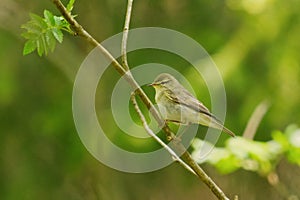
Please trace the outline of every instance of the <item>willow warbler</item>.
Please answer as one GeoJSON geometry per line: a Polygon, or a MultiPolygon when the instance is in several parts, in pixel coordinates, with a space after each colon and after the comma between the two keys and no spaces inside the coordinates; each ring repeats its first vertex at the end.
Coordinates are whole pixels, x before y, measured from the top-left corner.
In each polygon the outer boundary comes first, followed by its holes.
{"type": "Polygon", "coordinates": [[[168,121],[186,125],[191,124],[199,124],[221,130],[234,137],[236,135],[224,126],[222,125],[223,123],[219,120],[198,100],[189,92],[171,75],[166,73],[162,73],[155,78],[154,82],[150,85],[154,87],[156,92],[155,96],[155,100],[158,105],[160,112],[165,120],[168,121]]]}

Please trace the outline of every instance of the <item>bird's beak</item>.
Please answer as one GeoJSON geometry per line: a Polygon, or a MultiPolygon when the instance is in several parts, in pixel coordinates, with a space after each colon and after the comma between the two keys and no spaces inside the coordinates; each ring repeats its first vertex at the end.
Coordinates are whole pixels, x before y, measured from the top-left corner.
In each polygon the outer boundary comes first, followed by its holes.
{"type": "Polygon", "coordinates": [[[152,86],[152,87],[156,85],[155,83],[151,83],[146,86],[152,86]]]}

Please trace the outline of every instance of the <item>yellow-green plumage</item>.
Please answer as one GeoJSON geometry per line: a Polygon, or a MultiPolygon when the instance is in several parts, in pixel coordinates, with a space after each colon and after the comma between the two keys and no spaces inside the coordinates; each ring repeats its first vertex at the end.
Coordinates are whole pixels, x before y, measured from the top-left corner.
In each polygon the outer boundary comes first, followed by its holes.
{"type": "Polygon", "coordinates": [[[198,100],[179,83],[174,77],[167,73],[163,73],[156,77],[154,81],[151,85],[155,88],[156,92],[155,99],[157,104],[162,115],[165,120],[182,124],[199,124],[222,130],[230,135],[234,137],[235,135],[234,133],[222,125],[223,123],[219,120],[198,100]]]}

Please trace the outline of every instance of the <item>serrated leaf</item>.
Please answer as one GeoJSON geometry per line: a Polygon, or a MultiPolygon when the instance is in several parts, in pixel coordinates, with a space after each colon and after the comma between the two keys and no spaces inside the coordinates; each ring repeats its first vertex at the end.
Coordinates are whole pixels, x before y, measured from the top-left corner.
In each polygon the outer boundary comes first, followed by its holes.
{"type": "Polygon", "coordinates": [[[64,18],[62,17],[54,16],[55,25],[58,27],[61,27],[63,23],[64,18]]]}
{"type": "Polygon", "coordinates": [[[21,26],[21,28],[23,28],[30,32],[40,34],[40,33],[43,29],[39,24],[33,21],[29,21],[29,22],[21,26]]]}
{"type": "Polygon", "coordinates": [[[63,40],[63,35],[62,31],[56,28],[53,28],[52,31],[52,33],[59,43],[61,43],[63,40]]]}
{"type": "Polygon", "coordinates": [[[42,46],[44,50],[45,55],[49,54],[48,53],[48,50],[49,48],[46,41],[46,37],[44,36],[41,37],[42,42],[42,46]]]}
{"type": "MultiPolygon", "coordinates": [[[[70,24],[61,16],[54,16],[49,10],[44,10],[44,18],[30,12],[30,21],[20,27],[26,30],[28,32],[22,33],[22,36],[29,41],[30,40],[32,41],[27,44],[29,47],[24,46],[24,52],[27,54],[35,50],[32,48],[28,48],[35,44],[38,55],[41,56],[44,54],[47,55],[49,51],[53,51],[56,45],[56,39],[61,44],[63,40],[63,34],[62,30],[66,31],[72,34],[73,32],[70,27],[70,24]]],[[[70,1],[70,6],[73,5],[74,1],[70,1]]]]}
{"type": "Polygon", "coordinates": [[[37,24],[39,26],[44,29],[47,29],[48,27],[47,23],[45,22],[43,18],[35,14],[31,13],[30,12],[30,16],[32,20],[32,22],[35,22],[32,24],[37,24]]]}
{"type": "Polygon", "coordinates": [[[44,15],[46,22],[52,26],[55,26],[55,20],[53,15],[50,11],[46,10],[44,10],[44,15]]]}
{"type": "Polygon", "coordinates": [[[59,29],[69,32],[70,34],[74,34],[73,30],[70,28],[70,25],[62,16],[60,17],[55,18],[57,26],[61,28],[59,29]]]}
{"type": "Polygon", "coordinates": [[[39,56],[42,56],[44,51],[42,45],[42,41],[41,40],[37,40],[36,42],[37,46],[37,51],[39,56]]]}
{"type": "Polygon", "coordinates": [[[26,55],[34,51],[37,47],[36,42],[33,40],[28,40],[25,44],[23,50],[23,55],[26,55]]]}
{"type": "Polygon", "coordinates": [[[47,34],[45,35],[46,39],[47,46],[48,46],[51,52],[53,52],[55,48],[56,44],[56,41],[54,36],[53,36],[52,32],[49,31],[45,33],[47,34]]]}
{"type": "Polygon", "coordinates": [[[20,35],[26,39],[30,40],[34,40],[37,36],[37,34],[33,32],[25,32],[20,35]]]}

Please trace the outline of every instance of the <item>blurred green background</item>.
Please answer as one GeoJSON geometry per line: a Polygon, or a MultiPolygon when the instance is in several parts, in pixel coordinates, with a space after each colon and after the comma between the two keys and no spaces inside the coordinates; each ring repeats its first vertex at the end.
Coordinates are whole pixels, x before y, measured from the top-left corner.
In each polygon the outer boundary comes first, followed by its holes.
{"type": "MultiPolygon", "coordinates": [[[[216,199],[203,183],[176,164],[155,172],[144,174],[130,174],[119,172],[103,165],[90,155],[81,142],[75,129],[72,114],[72,88],[76,73],[81,63],[92,47],[78,37],[66,35],[63,44],[58,45],[55,51],[46,57],[38,57],[36,53],[25,56],[21,55],[25,40],[19,35],[23,32],[19,26],[29,20],[29,12],[42,15],[44,8],[59,14],[50,1],[31,0],[26,2],[19,0],[0,0],[0,50],[1,70],[0,74],[1,158],[0,173],[1,177],[0,188],[0,199],[157,199],[216,199]]],[[[271,106],[258,129],[255,140],[268,141],[273,130],[283,130],[291,123],[300,124],[300,11],[300,0],[281,1],[277,0],[228,0],[222,1],[192,0],[188,1],[174,0],[145,0],[134,2],[131,27],[157,26],[176,30],[188,35],[196,40],[205,48],[215,61],[223,77],[227,94],[228,110],[225,125],[241,135],[252,112],[262,100],[268,99],[271,106]]],[[[83,1],[77,0],[74,10],[80,23],[96,38],[101,41],[121,31],[123,25],[126,1],[110,0],[95,0],[83,1]]],[[[267,179],[255,173],[242,170],[226,175],[222,175],[209,165],[204,165],[205,169],[231,199],[237,193],[241,199],[284,199],[280,191],[269,184],[267,179]]],[[[289,193],[291,199],[300,199],[300,168],[288,162],[283,158],[276,168],[280,180],[289,193]]],[[[189,79],[198,84],[188,66],[179,66],[178,61],[158,53],[145,57],[142,52],[136,55],[128,55],[131,66],[159,60],[177,68],[189,79]]],[[[112,69],[108,69],[105,80],[107,98],[96,97],[100,103],[107,102],[112,89],[111,81],[117,81],[119,75],[112,69]]],[[[118,132],[113,121],[109,120],[106,125],[112,130],[111,138],[118,138],[118,132]]],[[[202,94],[204,103],[209,105],[209,96],[202,94]]],[[[127,141],[118,140],[122,145],[135,144],[127,141]]],[[[146,90],[153,100],[153,89],[146,90]]],[[[141,141],[135,145],[143,148],[141,141]]],[[[223,141],[227,136],[222,136],[223,141]]],[[[148,144],[153,145],[153,141],[148,144]]]]}

